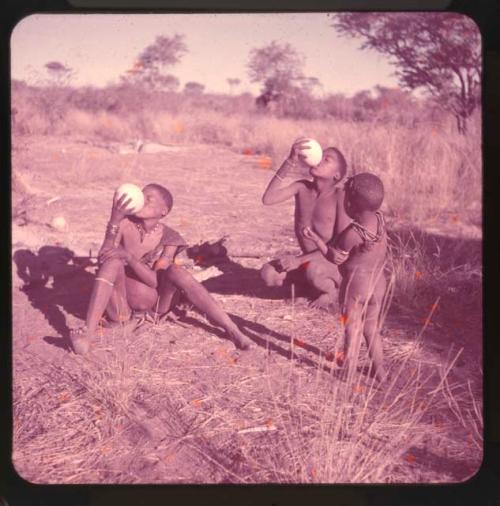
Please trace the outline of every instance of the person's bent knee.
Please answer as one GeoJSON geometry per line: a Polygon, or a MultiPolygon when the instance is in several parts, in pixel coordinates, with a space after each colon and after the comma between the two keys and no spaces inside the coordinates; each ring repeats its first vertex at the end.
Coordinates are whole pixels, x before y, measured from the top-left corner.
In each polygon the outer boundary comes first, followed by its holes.
{"type": "Polygon", "coordinates": [[[275,286],[281,286],[285,277],[286,277],[286,273],[279,273],[272,264],[268,263],[261,267],[260,274],[261,278],[265,283],[268,287],[275,286]]]}
{"type": "Polygon", "coordinates": [[[325,271],[323,267],[318,263],[314,262],[309,262],[305,269],[305,274],[306,278],[309,282],[313,284],[318,281],[325,277],[325,271]]]}
{"type": "Polygon", "coordinates": [[[166,269],[164,274],[166,279],[172,282],[184,282],[182,283],[196,282],[195,278],[183,267],[176,264],[172,264],[166,269]]]}
{"type": "Polygon", "coordinates": [[[168,278],[173,278],[177,277],[185,272],[185,270],[182,266],[172,263],[174,264],[169,265],[167,269],[164,272],[164,276],[168,278]]]}

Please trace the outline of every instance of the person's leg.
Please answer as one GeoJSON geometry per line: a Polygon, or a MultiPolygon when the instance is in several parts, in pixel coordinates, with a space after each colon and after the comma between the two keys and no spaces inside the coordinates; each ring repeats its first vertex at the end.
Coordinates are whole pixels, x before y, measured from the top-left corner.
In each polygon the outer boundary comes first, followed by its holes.
{"type": "Polygon", "coordinates": [[[347,383],[352,383],[357,368],[362,335],[363,331],[363,304],[357,297],[348,296],[345,301],[345,334],[343,355],[344,359],[343,367],[346,374],[347,383]]]}
{"type": "Polygon", "coordinates": [[[160,315],[164,315],[172,309],[174,305],[174,298],[179,292],[178,288],[170,280],[165,271],[160,271],[159,276],[159,285],[158,289],[159,297],[158,302],[155,309],[155,312],[160,315]]]}
{"type": "Polygon", "coordinates": [[[380,334],[379,321],[382,302],[385,293],[386,285],[386,281],[382,274],[379,279],[373,295],[367,307],[365,321],[363,331],[370,358],[372,362],[373,372],[377,380],[380,382],[385,378],[386,372],[383,363],[383,351],[382,342],[380,334]]]}
{"type": "Polygon", "coordinates": [[[110,322],[117,323],[129,320],[131,316],[131,310],[127,300],[126,277],[124,270],[120,270],[115,280],[113,289],[107,306],[105,312],[110,322]]]}
{"type": "Polygon", "coordinates": [[[324,259],[320,259],[308,263],[305,269],[305,274],[309,284],[322,293],[318,298],[311,302],[311,307],[326,307],[334,302],[337,295],[338,288],[341,282],[341,276],[336,265],[324,259]]]}
{"type": "MultiPolygon", "coordinates": [[[[87,352],[89,348],[89,338],[95,334],[100,320],[106,309],[115,288],[115,283],[119,280],[115,290],[120,291],[124,290],[124,285],[119,278],[124,278],[124,265],[120,260],[112,259],[103,263],[100,267],[95,280],[88,307],[85,325],[83,329],[77,329],[69,333],[73,348],[76,353],[83,354],[87,352]]],[[[115,302],[120,300],[120,305],[123,305],[123,311],[129,313],[130,309],[126,303],[126,294],[119,293],[115,295],[115,302]]]]}
{"type": "Polygon", "coordinates": [[[187,270],[180,266],[173,264],[166,270],[164,274],[169,282],[175,287],[184,291],[190,302],[202,312],[206,314],[208,318],[225,329],[229,334],[237,346],[242,349],[247,349],[251,341],[249,341],[225,312],[219,304],[210,294],[205,287],[194,278],[187,270]]]}

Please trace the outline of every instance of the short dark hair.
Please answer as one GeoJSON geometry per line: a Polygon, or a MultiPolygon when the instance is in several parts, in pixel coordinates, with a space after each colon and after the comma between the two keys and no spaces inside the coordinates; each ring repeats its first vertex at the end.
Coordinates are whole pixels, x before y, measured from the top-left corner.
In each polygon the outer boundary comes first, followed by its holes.
{"type": "Polygon", "coordinates": [[[384,198],[384,187],[380,178],[372,173],[360,173],[349,178],[346,184],[346,196],[353,201],[360,210],[364,210],[375,211],[380,208],[384,198]]]}
{"type": "Polygon", "coordinates": [[[159,192],[167,207],[169,211],[172,209],[173,205],[173,197],[170,191],[163,186],[159,184],[155,183],[150,183],[145,186],[145,188],[152,188],[158,191],[159,192]]]}
{"type": "Polygon", "coordinates": [[[341,175],[341,179],[344,178],[347,172],[347,163],[345,158],[341,151],[338,148],[334,147],[329,147],[324,150],[326,152],[334,152],[336,155],[339,163],[341,175]]]}

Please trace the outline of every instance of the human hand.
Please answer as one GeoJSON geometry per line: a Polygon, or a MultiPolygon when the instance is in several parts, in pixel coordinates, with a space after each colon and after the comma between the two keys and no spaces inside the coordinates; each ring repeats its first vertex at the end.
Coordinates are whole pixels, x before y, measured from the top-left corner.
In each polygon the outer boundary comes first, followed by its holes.
{"type": "Polygon", "coordinates": [[[304,227],[303,230],[303,236],[308,239],[311,240],[316,243],[321,239],[318,234],[317,234],[309,227],[304,227]]]}
{"type": "Polygon", "coordinates": [[[300,259],[297,257],[293,255],[288,255],[279,259],[279,263],[282,269],[287,272],[298,268],[301,264],[300,259]]]}
{"type": "Polygon", "coordinates": [[[99,257],[100,262],[103,263],[108,260],[113,259],[118,259],[123,261],[128,264],[131,258],[131,254],[121,246],[116,247],[112,247],[105,249],[99,257]]]}
{"type": "Polygon", "coordinates": [[[114,248],[114,247],[115,246],[107,244],[109,245],[104,244],[99,251],[97,256],[98,256],[99,263],[100,262],[102,262],[102,258],[114,248]]]}
{"type": "Polygon", "coordinates": [[[340,249],[338,249],[330,246],[328,249],[328,260],[329,260],[338,265],[344,262],[348,259],[350,253],[340,249]]]}
{"type": "Polygon", "coordinates": [[[304,157],[302,153],[302,149],[310,149],[310,146],[307,145],[307,138],[301,138],[294,142],[292,146],[288,159],[293,163],[304,162],[304,157]]]}
{"type": "Polygon", "coordinates": [[[114,199],[113,202],[110,221],[113,223],[117,223],[122,221],[124,217],[132,211],[134,207],[128,208],[128,207],[132,200],[131,198],[127,198],[127,196],[124,192],[118,199],[114,199]]]}

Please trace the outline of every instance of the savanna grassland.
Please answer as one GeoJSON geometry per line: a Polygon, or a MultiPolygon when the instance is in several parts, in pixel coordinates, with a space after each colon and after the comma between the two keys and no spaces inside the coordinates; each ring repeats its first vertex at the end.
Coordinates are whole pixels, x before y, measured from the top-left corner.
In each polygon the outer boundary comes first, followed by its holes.
{"type": "Polygon", "coordinates": [[[457,482],[469,478],[479,467],[482,457],[482,298],[481,231],[481,136],[479,115],[471,119],[467,135],[458,135],[447,117],[412,116],[409,122],[383,110],[360,120],[327,114],[319,103],[309,117],[279,116],[256,112],[250,96],[142,95],[130,88],[112,92],[15,86],[13,90],[12,189],[14,404],[13,463],[23,478],[36,483],[221,483],[457,482]],[[293,202],[266,208],[260,198],[272,173],[288,153],[291,143],[302,134],[316,138],[323,145],[337,146],[346,156],[350,172],[373,171],[383,179],[387,194],[384,206],[391,242],[388,266],[391,288],[383,332],[384,351],[391,378],[380,388],[362,371],[369,361],[363,347],[358,376],[349,385],[337,378],[334,358],[342,346],[343,328],[338,308],[329,312],[309,308],[301,293],[267,289],[260,281],[258,268],[270,258],[298,251],[293,232],[293,202]],[[67,329],[82,323],[96,269],[88,255],[98,251],[109,214],[113,191],[122,181],[140,184],[155,181],[170,188],[176,201],[167,221],[193,245],[223,241],[224,254],[210,256],[193,268],[205,285],[253,342],[252,349],[242,353],[215,327],[185,302],[179,319],[161,326],[145,325],[134,331],[126,326],[100,331],[87,358],[68,352],[67,329]],[[50,226],[56,216],[66,219],[63,227],[50,226]]]}

